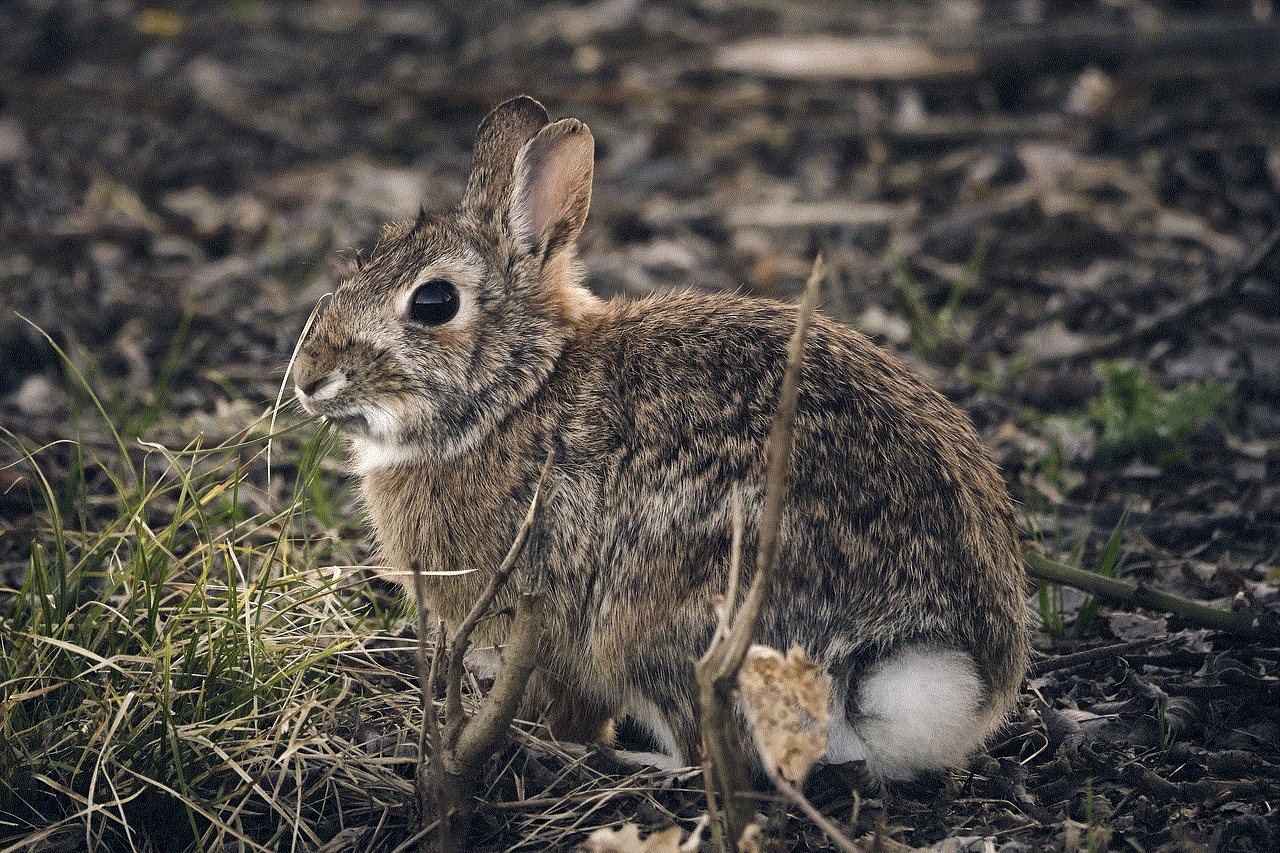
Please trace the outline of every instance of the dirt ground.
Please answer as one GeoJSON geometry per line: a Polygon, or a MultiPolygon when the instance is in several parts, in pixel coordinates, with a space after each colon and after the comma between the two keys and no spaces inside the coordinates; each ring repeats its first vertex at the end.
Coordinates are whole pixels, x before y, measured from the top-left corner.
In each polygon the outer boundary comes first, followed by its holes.
{"type": "MultiPolygon", "coordinates": [[[[0,426],[39,444],[73,436],[87,406],[72,371],[35,327],[45,330],[135,436],[180,447],[194,435],[229,436],[275,401],[290,352],[311,307],[372,243],[381,224],[458,199],[477,122],[494,103],[521,92],[588,123],[597,139],[595,199],[582,243],[588,286],[605,297],[700,286],[793,298],[819,251],[831,267],[821,306],[901,356],[971,415],[1021,505],[1028,544],[1052,558],[1215,607],[1257,614],[1260,636],[1237,637],[1204,628],[1184,613],[1104,603],[1064,586],[1028,590],[1042,670],[1028,680],[1020,713],[966,775],[858,798],[830,771],[809,781],[811,799],[853,837],[879,833],[881,846],[955,850],[1276,851],[1280,846],[1280,250],[1280,23],[1266,0],[1254,4],[947,0],[925,3],[752,0],[597,0],[591,3],[141,2],[5,3],[0,44],[0,426]],[[1053,657],[1124,642],[1129,650],[1073,665],[1053,657]]],[[[579,813],[586,797],[551,808],[564,775],[523,770],[506,754],[489,793],[508,804],[478,813],[476,850],[572,848],[594,828],[632,818],[649,831],[702,812],[699,783],[642,789],[579,813]],[[528,841],[532,824],[567,827],[554,844],[528,841]]],[[[0,572],[14,589],[49,520],[6,486],[16,475],[0,470],[0,572]]],[[[800,812],[775,807],[766,834],[780,850],[836,849],[800,812]]],[[[369,553],[355,518],[336,529],[353,563],[369,553]]],[[[55,483],[83,475],[67,456],[47,469],[55,483]]]]}

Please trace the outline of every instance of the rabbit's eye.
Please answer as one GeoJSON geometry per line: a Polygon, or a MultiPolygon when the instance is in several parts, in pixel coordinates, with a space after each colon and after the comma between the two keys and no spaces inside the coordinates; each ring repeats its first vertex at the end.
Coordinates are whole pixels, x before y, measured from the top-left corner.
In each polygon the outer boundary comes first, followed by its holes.
{"type": "Polygon", "coordinates": [[[409,313],[413,320],[426,325],[439,325],[453,318],[458,312],[460,305],[459,295],[455,286],[447,280],[437,278],[428,281],[417,288],[412,295],[409,307],[409,313]]]}

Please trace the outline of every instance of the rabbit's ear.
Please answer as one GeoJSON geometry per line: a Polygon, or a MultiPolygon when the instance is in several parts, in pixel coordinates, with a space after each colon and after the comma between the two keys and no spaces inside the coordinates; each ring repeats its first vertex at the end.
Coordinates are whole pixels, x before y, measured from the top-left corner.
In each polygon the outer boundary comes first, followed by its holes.
{"type": "Polygon", "coordinates": [[[478,130],[472,163],[461,205],[486,220],[504,204],[509,194],[513,164],[521,148],[543,128],[547,125],[549,118],[545,109],[535,100],[527,96],[518,96],[495,107],[482,122],[478,130]]]}
{"type": "Polygon", "coordinates": [[[522,148],[515,160],[508,221],[515,247],[524,252],[536,252],[548,257],[575,239],[583,225],[590,205],[593,169],[594,140],[587,126],[576,119],[567,118],[548,125],[522,148]]]}

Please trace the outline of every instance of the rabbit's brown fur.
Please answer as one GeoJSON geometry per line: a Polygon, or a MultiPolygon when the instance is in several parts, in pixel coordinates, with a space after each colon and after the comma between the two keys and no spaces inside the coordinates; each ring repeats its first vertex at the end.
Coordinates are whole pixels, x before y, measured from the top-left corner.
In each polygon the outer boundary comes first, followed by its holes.
{"type": "MultiPolygon", "coordinates": [[[[534,101],[519,99],[497,108],[482,126],[469,187],[458,211],[389,232],[367,266],[337,291],[301,345],[294,376],[302,403],[353,433],[353,464],[385,559],[408,586],[414,563],[427,572],[476,568],[470,575],[425,576],[425,597],[435,614],[456,625],[483,589],[521,522],[548,450],[555,460],[537,530],[525,555],[546,573],[546,624],[535,694],[550,704],[552,726],[562,737],[591,740],[624,712],[636,716],[677,759],[696,760],[700,745],[691,660],[704,652],[713,627],[712,600],[726,589],[732,491],[741,490],[747,523],[745,555],[755,554],[767,441],[796,311],[773,301],[691,293],[601,303],[580,287],[572,253],[590,195],[590,132],[573,119],[549,124],[534,101]],[[425,327],[405,317],[407,294],[431,277],[456,281],[464,306],[457,319],[425,327]]],[[[891,778],[959,762],[999,723],[1014,700],[1027,661],[1022,569],[1012,509],[1002,482],[963,413],[860,334],[818,316],[808,339],[796,420],[792,486],[783,516],[780,573],[762,614],[757,640],[784,649],[797,642],[835,676],[833,759],[865,758],[874,773],[891,778]]],[[[501,644],[510,618],[485,623],[488,640],[501,644]]],[[[514,592],[508,588],[496,607],[509,608],[514,592]]]]}

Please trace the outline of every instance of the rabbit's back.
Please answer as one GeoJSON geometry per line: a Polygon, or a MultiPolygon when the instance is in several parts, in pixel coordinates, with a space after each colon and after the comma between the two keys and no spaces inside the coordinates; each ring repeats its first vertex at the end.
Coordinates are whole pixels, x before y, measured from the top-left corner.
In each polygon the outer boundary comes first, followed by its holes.
{"type": "MultiPolygon", "coordinates": [[[[1026,652],[1021,568],[1013,512],[1002,482],[963,413],[857,332],[817,316],[809,334],[797,408],[790,488],[784,511],[779,573],[760,639],[782,647],[799,640],[819,660],[856,671],[895,646],[910,642],[960,648],[973,655],[983,680],[1002,692],[1020,677],[1026,652]]],[[[649,602],[663,614],[690,608],[702,615],[702,631],[686,635],[692,657],[701,653],[710,625],[709,598],[723,592],[731,526],[731,492],[741,490],[748,526],[744,549],[751,567],[763,495],[767,445],[796,311],[771,301],[689,293],[612,304],[566,353],[565,375],[582,377],[563,404],[565,453],[598,472],[598,543],[603,584],[597,613],[615,612],[608,599],[649,602]]]]}

